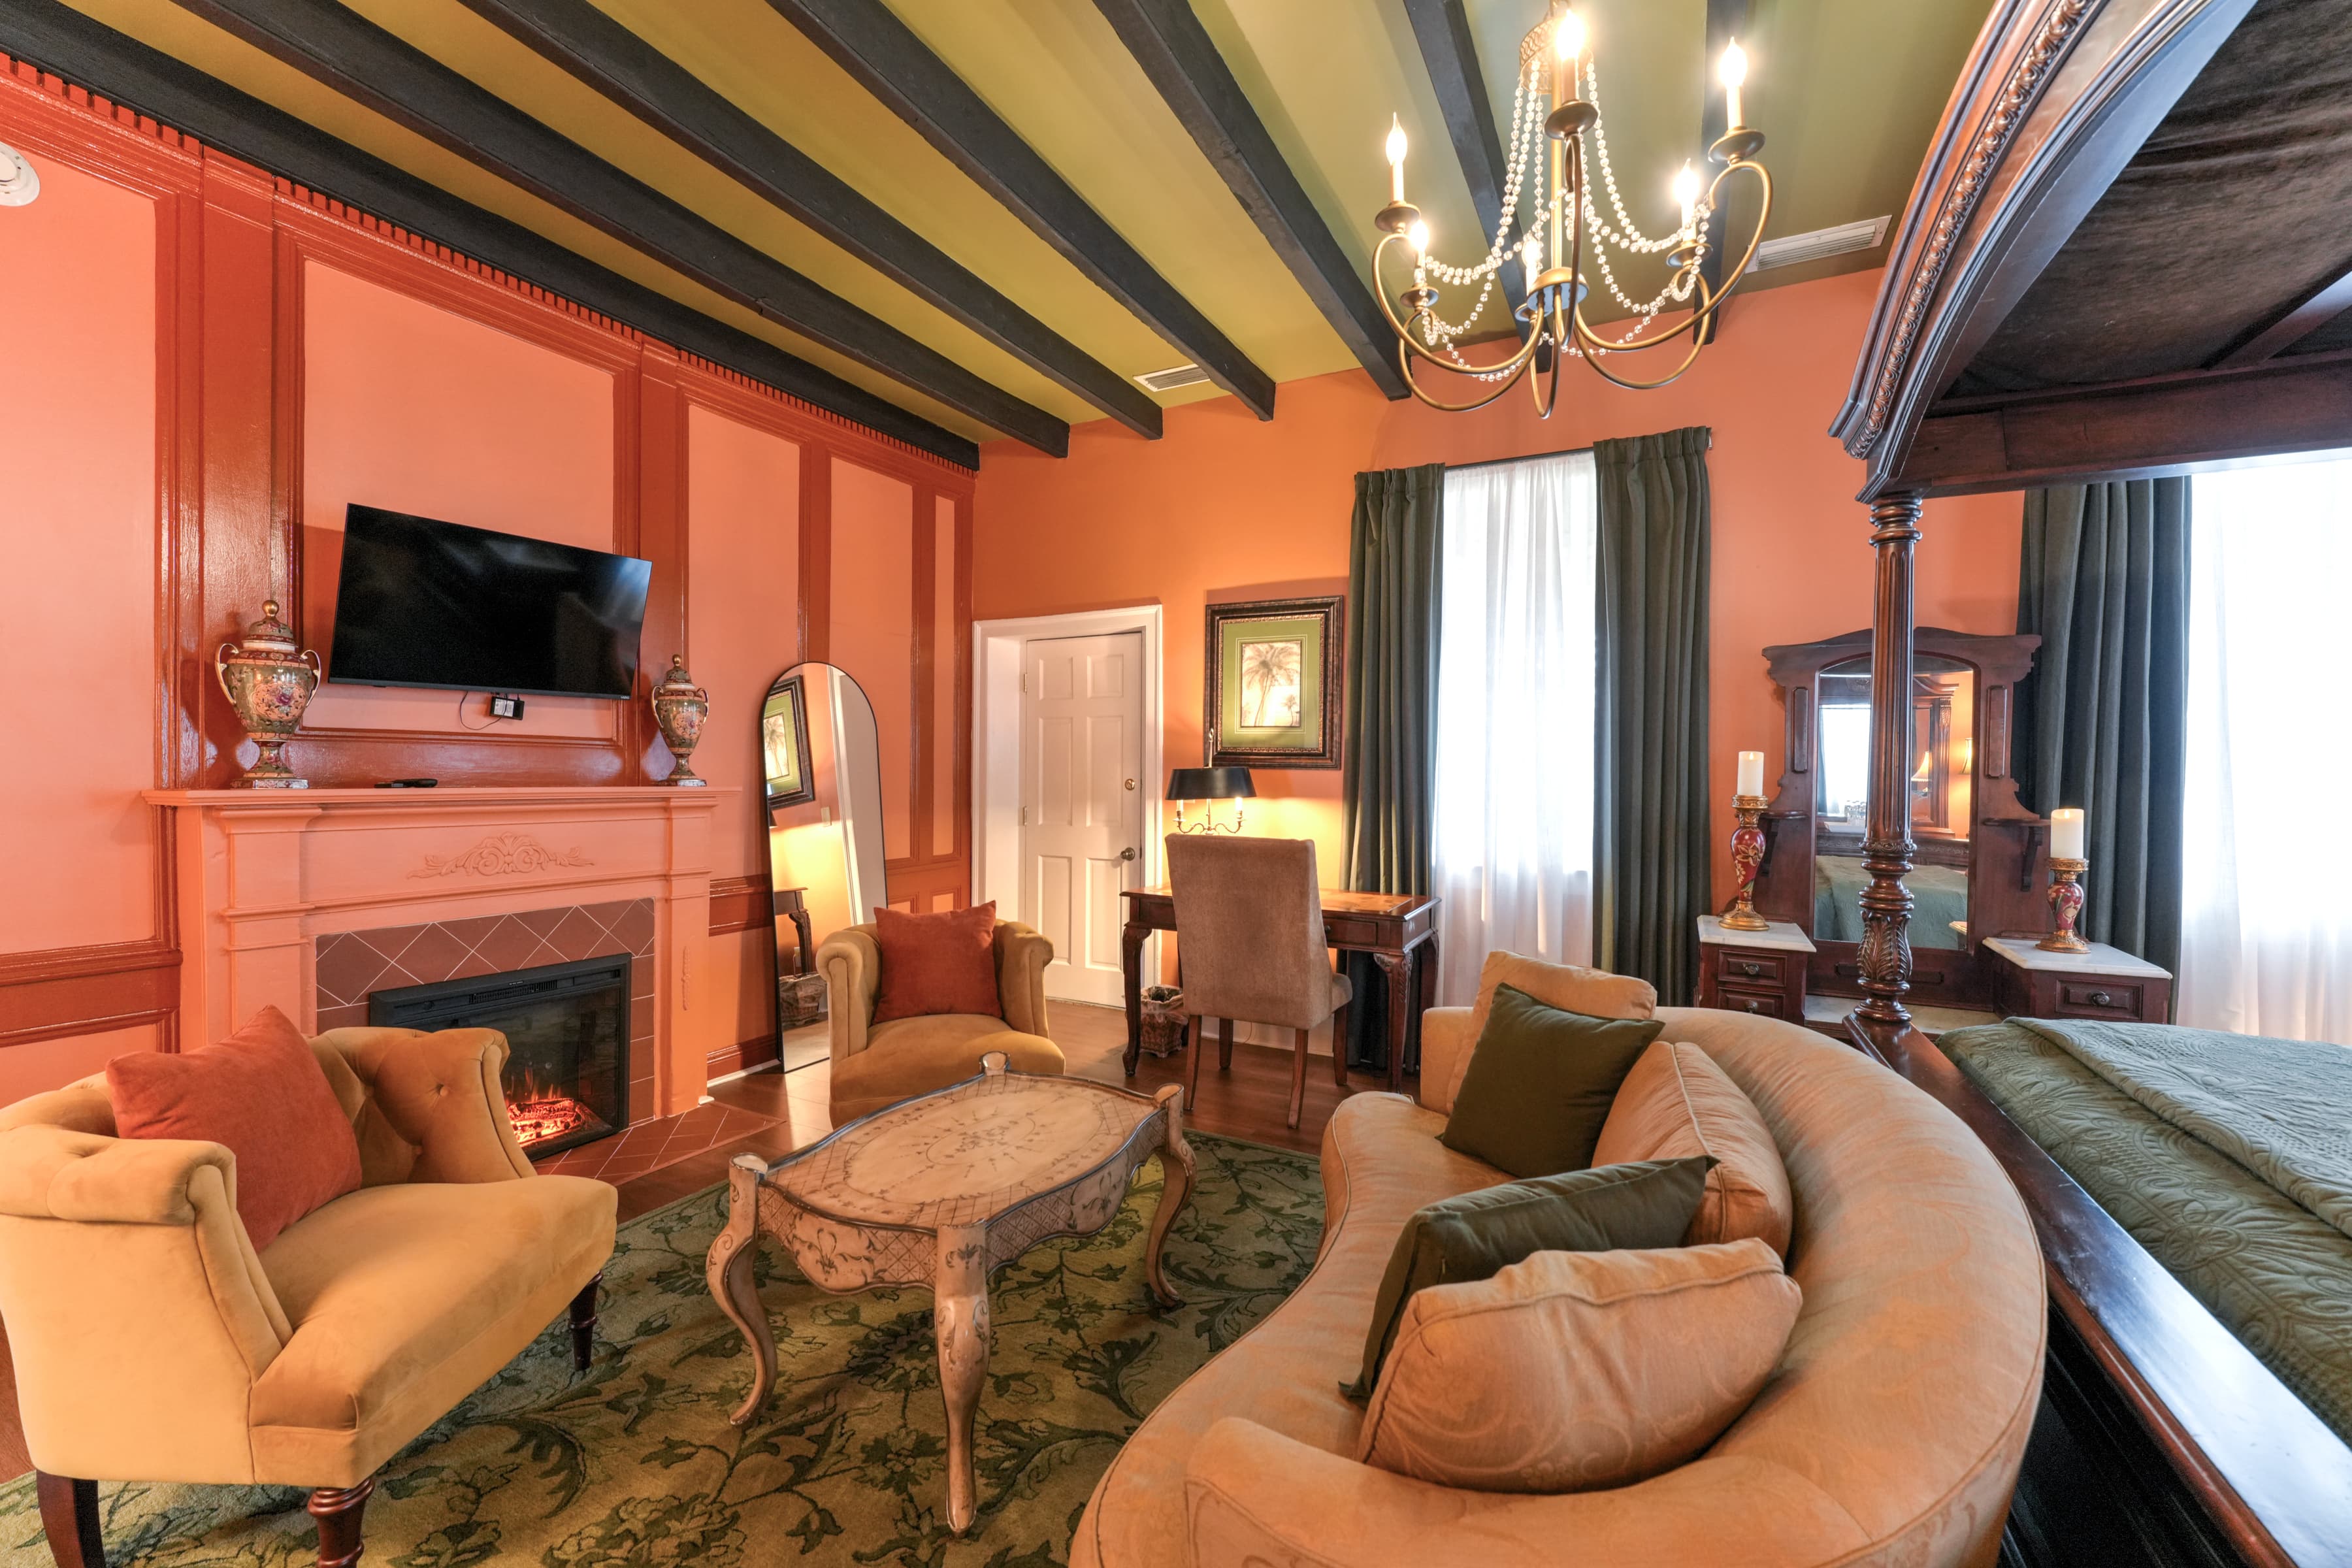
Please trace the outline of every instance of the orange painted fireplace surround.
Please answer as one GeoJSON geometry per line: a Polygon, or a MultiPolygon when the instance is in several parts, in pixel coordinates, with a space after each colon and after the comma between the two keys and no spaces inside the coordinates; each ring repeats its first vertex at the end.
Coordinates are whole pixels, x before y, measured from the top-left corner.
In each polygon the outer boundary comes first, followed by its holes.
{"type": "Polygon", "coordinates": [[[653,1103],[637,1113],[669,1116],[702,1100],[708,1055],[731,1043],[732,1016],[699,993],[690,954],[709,924],[711,817],[738,794],[730,788],[681,790],[657,786],[520,786],[393,790],[363,789],[154,791],[145,798],[173,814],[178,860],[174,880],[186,954],[181,972],[181,1018],[192,1040],[220,1039],[265,1005],[276,1005],[309,1031],[318,1028],[318,939],[340,933],[646,899],[653,901],[653,1103]]]}

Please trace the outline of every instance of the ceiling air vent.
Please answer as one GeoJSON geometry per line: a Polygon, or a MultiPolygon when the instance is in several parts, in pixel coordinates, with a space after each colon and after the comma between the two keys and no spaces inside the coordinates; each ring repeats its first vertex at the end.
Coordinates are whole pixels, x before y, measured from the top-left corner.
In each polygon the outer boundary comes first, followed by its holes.
{"type": "Polygon", "coordinates": [[[1882,217],[1769,240],[1759,245],[1749,268],[1750,272],[1815,260],[1837,255],[1875,247],[1884,241],[1890,216],[1882,217]]]}
{"type": "Polygon", "coordinates": [[[1171,368],[1136,375],[1134,379],[1148,390],[1157,393],[1164,393],[1209,382],[1212,377],[1197,364],[1188,363],[1171,368]]]}

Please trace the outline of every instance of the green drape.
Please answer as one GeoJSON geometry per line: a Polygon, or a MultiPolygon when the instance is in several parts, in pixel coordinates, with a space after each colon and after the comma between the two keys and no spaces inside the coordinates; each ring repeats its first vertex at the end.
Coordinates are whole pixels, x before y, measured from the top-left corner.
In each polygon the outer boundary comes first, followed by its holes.
{"type": "Polygon", "coordinates": [[[2017,628],[2043,637],[2032,672],[2019,687],[2015,767],[2026,805],[2045,816],[2058,805],[2081,806],[2086,814],[2084,932],[2172,970],[2179,949],[2188,664],[2189,480],[2173,479],[2108,481],[2026,493],[2017,628]]]}
{"type": "Polygon", "coordinates": [[[1708,428],[1690,427],[1659,435],[1596,443],[1598,530],[1594,963],[1601,969],[1650,980],[1664,1003],[1681,1005],[1696,999],[1697,961],[1695,919],[1709,910],[1711,864],[1707,785],[1709,562],[1708,428]]]}
{"type": "MultiPolygon", "coordinates": [[[[1444,468],[1431,466],[1357,474],[1350,547],[1342,759],[1343,829],[1347,889],[1421,894],[1430,888],[1434,759],[1433,707],[1438,658],[1439,580],[1444,468]]],[[[1360,1067],[1386,1068],[1385,988],[1378,970],[1364,954],[1349,954],[1349,971],[1357,1000],[1350,1009],[1350,1061],[1360,1067]]],[[[1417,1057],[1417,1039],[1408,1046],[1408,1070],[1417,1057]]]]}

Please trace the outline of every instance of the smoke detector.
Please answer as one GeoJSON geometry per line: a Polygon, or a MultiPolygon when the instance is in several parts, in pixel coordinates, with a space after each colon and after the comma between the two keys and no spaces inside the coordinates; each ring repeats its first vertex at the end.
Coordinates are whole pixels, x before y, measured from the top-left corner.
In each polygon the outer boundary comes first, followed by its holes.
{"type": "Polygon", "coordinates": [[[1769,240],[1759,245],[1748,270],[1759,271],[1873,248],[1883,243],[1892,216],[1885,216],[1769,240]]]}
{"type": "Polygon", "coordinates": [[[1209,382],[1211,376],[1197,364],[1189,363],[1167,369],[1137,375],[1134,379],[1147,389],[1156,393],[1164,393],[1209,382]]]}
{"type": "Polygon", "coordinates": [[[40,184],[37,174],[23,155],[8,145],[0,142],[0,205],[23,205],[31,202],[39,194],[40,184]]]}

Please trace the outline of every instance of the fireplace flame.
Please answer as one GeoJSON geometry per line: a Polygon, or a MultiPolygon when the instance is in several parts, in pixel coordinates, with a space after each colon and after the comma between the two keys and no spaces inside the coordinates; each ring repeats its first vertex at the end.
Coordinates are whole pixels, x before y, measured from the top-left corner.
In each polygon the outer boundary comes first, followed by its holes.
{"type": "Polygon", "coordinates": [[[509,1086],[505,1092],[507,1113],[519,1139],[525,1148],[565,1136],[593,1123],[601,1128],[606,1124],[583,1102],[559,1089],[542,1086],[527,1071],[520,1087],[509,1086]]]}

